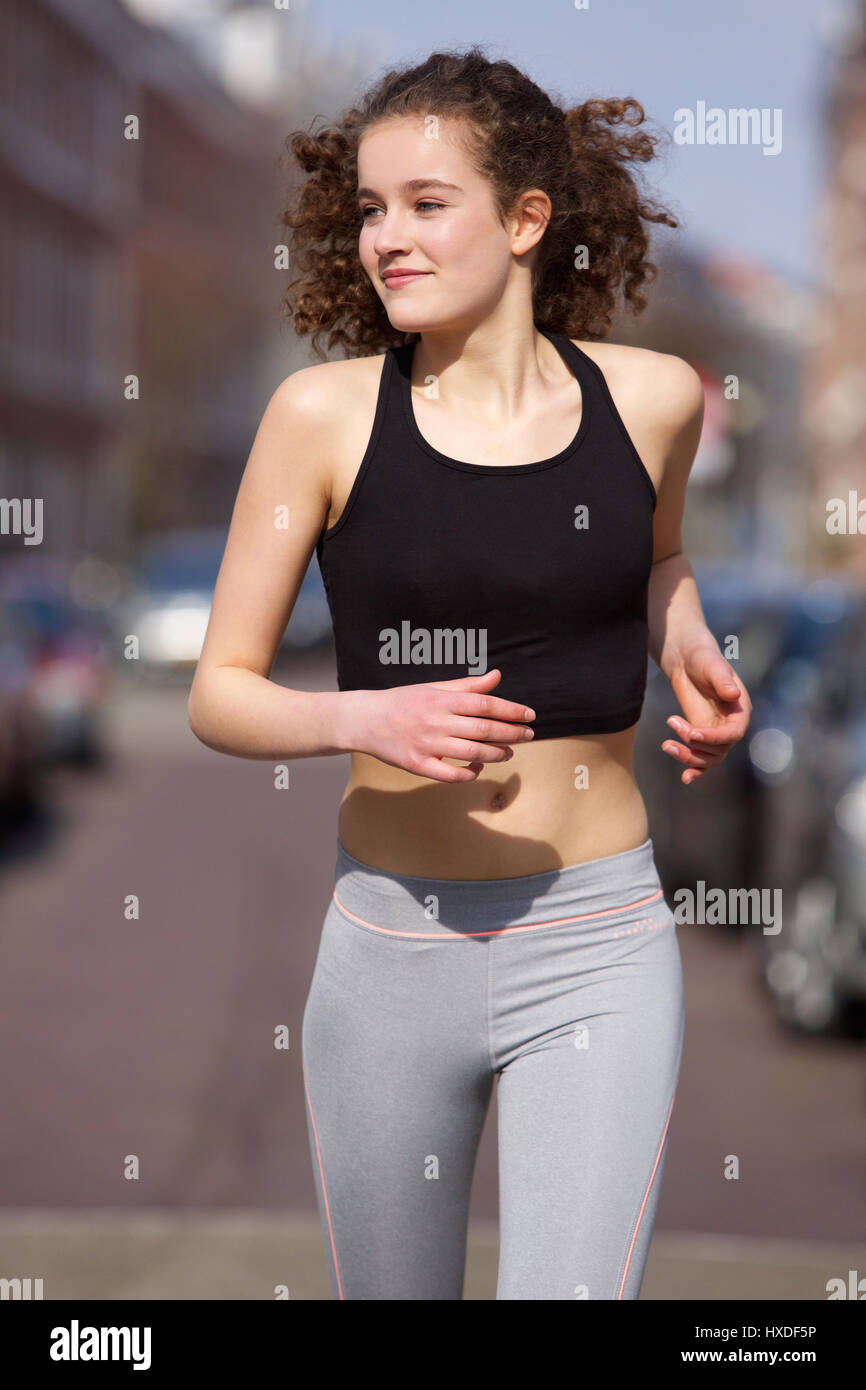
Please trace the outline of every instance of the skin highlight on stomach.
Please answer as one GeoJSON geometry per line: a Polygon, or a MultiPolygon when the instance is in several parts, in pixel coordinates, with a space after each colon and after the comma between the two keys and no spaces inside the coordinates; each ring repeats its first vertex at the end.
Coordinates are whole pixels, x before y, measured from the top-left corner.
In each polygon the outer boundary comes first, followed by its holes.
{"type": "MultiPolygon", "coordinates": [[[[486,764],[475,781],[451,784],[417,776],[362,753],[352,753],[352,769],[339,810],[338,833],[345,850],[360,861],[385,872],[424,877],[468,880],[517,877],[573,865],[638,847],[649,834],[645,804],[633,777],[632,760],[635,727],[601,736],[550,739],[515,747],[511,760],[486,764]]],[[[443,759],[454,766],[466,766],[460,759],[443,759]]]]}

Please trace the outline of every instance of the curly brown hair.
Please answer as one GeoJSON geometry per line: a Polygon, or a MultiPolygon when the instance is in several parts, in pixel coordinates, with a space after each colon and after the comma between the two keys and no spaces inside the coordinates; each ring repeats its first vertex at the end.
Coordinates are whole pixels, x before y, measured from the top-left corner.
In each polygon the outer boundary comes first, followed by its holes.
{"type": "Polygon", "coordinates": [[[639,125],[646,120],[643,108],[635,99],[590,99],[566,110],[510,62],[489,60],[479,46],[463,52],[433,52],[421,65],[388,72],[334,127],[294,131],[284,142],[307,177],[279,219],[291,229],[290,264],[302,273],[288,285],[280,305],[299,335],[313,334],[312,347],[324,358],[318,339],[327,332],[329,350],[341,344],[347,356],[361,356],[418,339],[418,334],[396,330],[360,261],[358,249],[357,155],[360,138],[376,123],[399,117],[434,114],[462,121],[460,131],[476,170],[490,181],[499,218],[504,221],[522,191],[541,187],[551,200],[552,215],[539,244],[532,276],[533,319],[539,327],[586,340],[604,338],[609,331],[619,289],[633,314],[647,307],[641,285],[657,276],[657,267],[648,258],[649,238],[644,221],[679,226],[667,210],[644,198],[627,166],[629,160],[649,161],[658,140],[645,131],[625,132],[610,127],[639,125]],[[588,267],[573,269],[576,246],[586,246],[588,267]]]}

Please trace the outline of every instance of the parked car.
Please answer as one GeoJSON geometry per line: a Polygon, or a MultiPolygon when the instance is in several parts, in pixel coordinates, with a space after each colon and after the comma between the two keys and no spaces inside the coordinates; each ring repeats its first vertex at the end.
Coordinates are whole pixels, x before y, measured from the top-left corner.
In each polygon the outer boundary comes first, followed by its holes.
{"type": "Polygon", "coordinates": [[[781,1020],[797,1031],[862,1035],[866,1016],[866,597],[861,593],[835,629],[834,638],[804,681],[794,668],[790,678],[803,694],[788,707],[776,706],[774,723],[766,725],[766,741],[752,750],[764,787],[762,842],[765,848],[764,882],[782,890],[782,931],[756,938],[764,981],[781,1020]]]}
{"type": "Polygon", "coordinates": [[[31,662],[31,702],[37,722],[40,756],[47,762],[58,760],[96,761],[103,755],[105,711],[112,681],[107,628],[100,614],[84,607],[69,592],[67,567],[55,557],[7,557],[0,567],[0,604],[16,626],[31,662]]]}
{"type": "Polygon", "coordinates": [[[31,813],[39,803],[41,790],[41,762],[38,718],[34,697],[34,659],[28,633],[23,628],[16,614],[0,601],[0,820],[5,824],[14,823],[31,813]]]}
{"type": "MultiPolygon", "coordinates": [[[[131,593],[121,607],[121,642],[128,633],[138,635],[141,666],[146,674],[159,676],[191,670],[199,660],[208,624],[215,587],[226,544],[227,529],[222,527],[167,530],[153,533],[142,542],[133,561],[131,593]]],[[[281,643],[281,650],[304,649],[328,638],[331,632],[330,616],[317,560],[314,552],[281,643]]]]}

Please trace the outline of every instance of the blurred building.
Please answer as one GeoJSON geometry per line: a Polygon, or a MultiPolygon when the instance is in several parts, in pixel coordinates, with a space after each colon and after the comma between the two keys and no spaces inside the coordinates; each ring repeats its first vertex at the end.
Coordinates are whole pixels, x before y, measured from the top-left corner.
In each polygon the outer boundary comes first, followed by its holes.
{"type": "Polygon", "coordinates": [[[800,417],[804,348],[812,316],[812,291],[792,284],[765,267],[740,257],[710,256],[663,244],[652,256],[659,268],[658,280],[650,288],[648,309],[636,320],[622,313],[612,335],[615,341],[629,342],[684,358],[699,371],[705,390],[704,430],[691,471],[683,529],[686,554],[703,560],[739,559],[750,568],[782,569],[803,563],[808,541],[808,458],[803,443],[800,417]]]}
{"type": "MultiPolygon", "coordinates": [[[[815,287],[796,283],[762,265],[742,257],[714,256],[704,265],[708,279],[725,304],[736,326],[736,337],[721,356],[710,354],[722,374],[713,399],[730,447],[732,466],[729,477],[722,480],[725,496],[731,489],[740,509],[737,537],[754,565],[770,569],[798,567],[806,563],[809,545],[810,460],[802,437],[801,416],[806,358],[814,315],[815,287]],[[736,380],[736,395],[731,389],[727,373],[736,380]]],[[[701,450],[695,464],[701,481],[701,450]]]]}
{"type": "Polygon", "coordinates": [[[842,567],[866,575],[866,0],[859,0],[844,27],[825,35],[835,59],[823,118],[826,135],[826,189],[820,216],[820,261],[821,295],[814,342],[807,366],[804,418],[812,468],[811,535],[814,553],[824,567],[842,567]],[[831,536],[826,531],[827,501],[835,497],[847,500],[852,491],[859,506],[859,530],[831,536]]]}
{"type": "MultiPolygon", "coordinates": [[[[44,553],[69,558],[86,550],[123,558],[133,535],[154,524],[226,519],[250,444],[250,422],[261,403],[261,371],[283,282],[274,268],[275,229],[274,165],[282,133],[272,119],[233,100],[172,35],[141,23],[115,0],[5,0],[0,11],[0,286],[5,310],[0,328],[0,497],[44,499],[44,553]]],[[[0,535],[0,552],[21,549],[21,537],[0,535]]]]}

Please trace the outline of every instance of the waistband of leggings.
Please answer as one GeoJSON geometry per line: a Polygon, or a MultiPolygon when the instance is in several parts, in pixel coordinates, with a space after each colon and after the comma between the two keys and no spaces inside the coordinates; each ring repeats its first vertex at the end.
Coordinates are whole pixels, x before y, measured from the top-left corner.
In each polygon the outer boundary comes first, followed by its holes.
{"type": "Polygon", "coordinates": [[[348,853],[338,836],[334,896],[338,906],[362,923],[405,934],[434,935],[448,929],[470,936],[506,926],[567,924],[570,919],[586,920],[587,926],[604,925],[604,920],[628,909],[644,913],[665,904],[650,837],[637,847],[577,864],[525,876],[475,880],[446,879],[390,873],[364,863],[348,853]]]}

